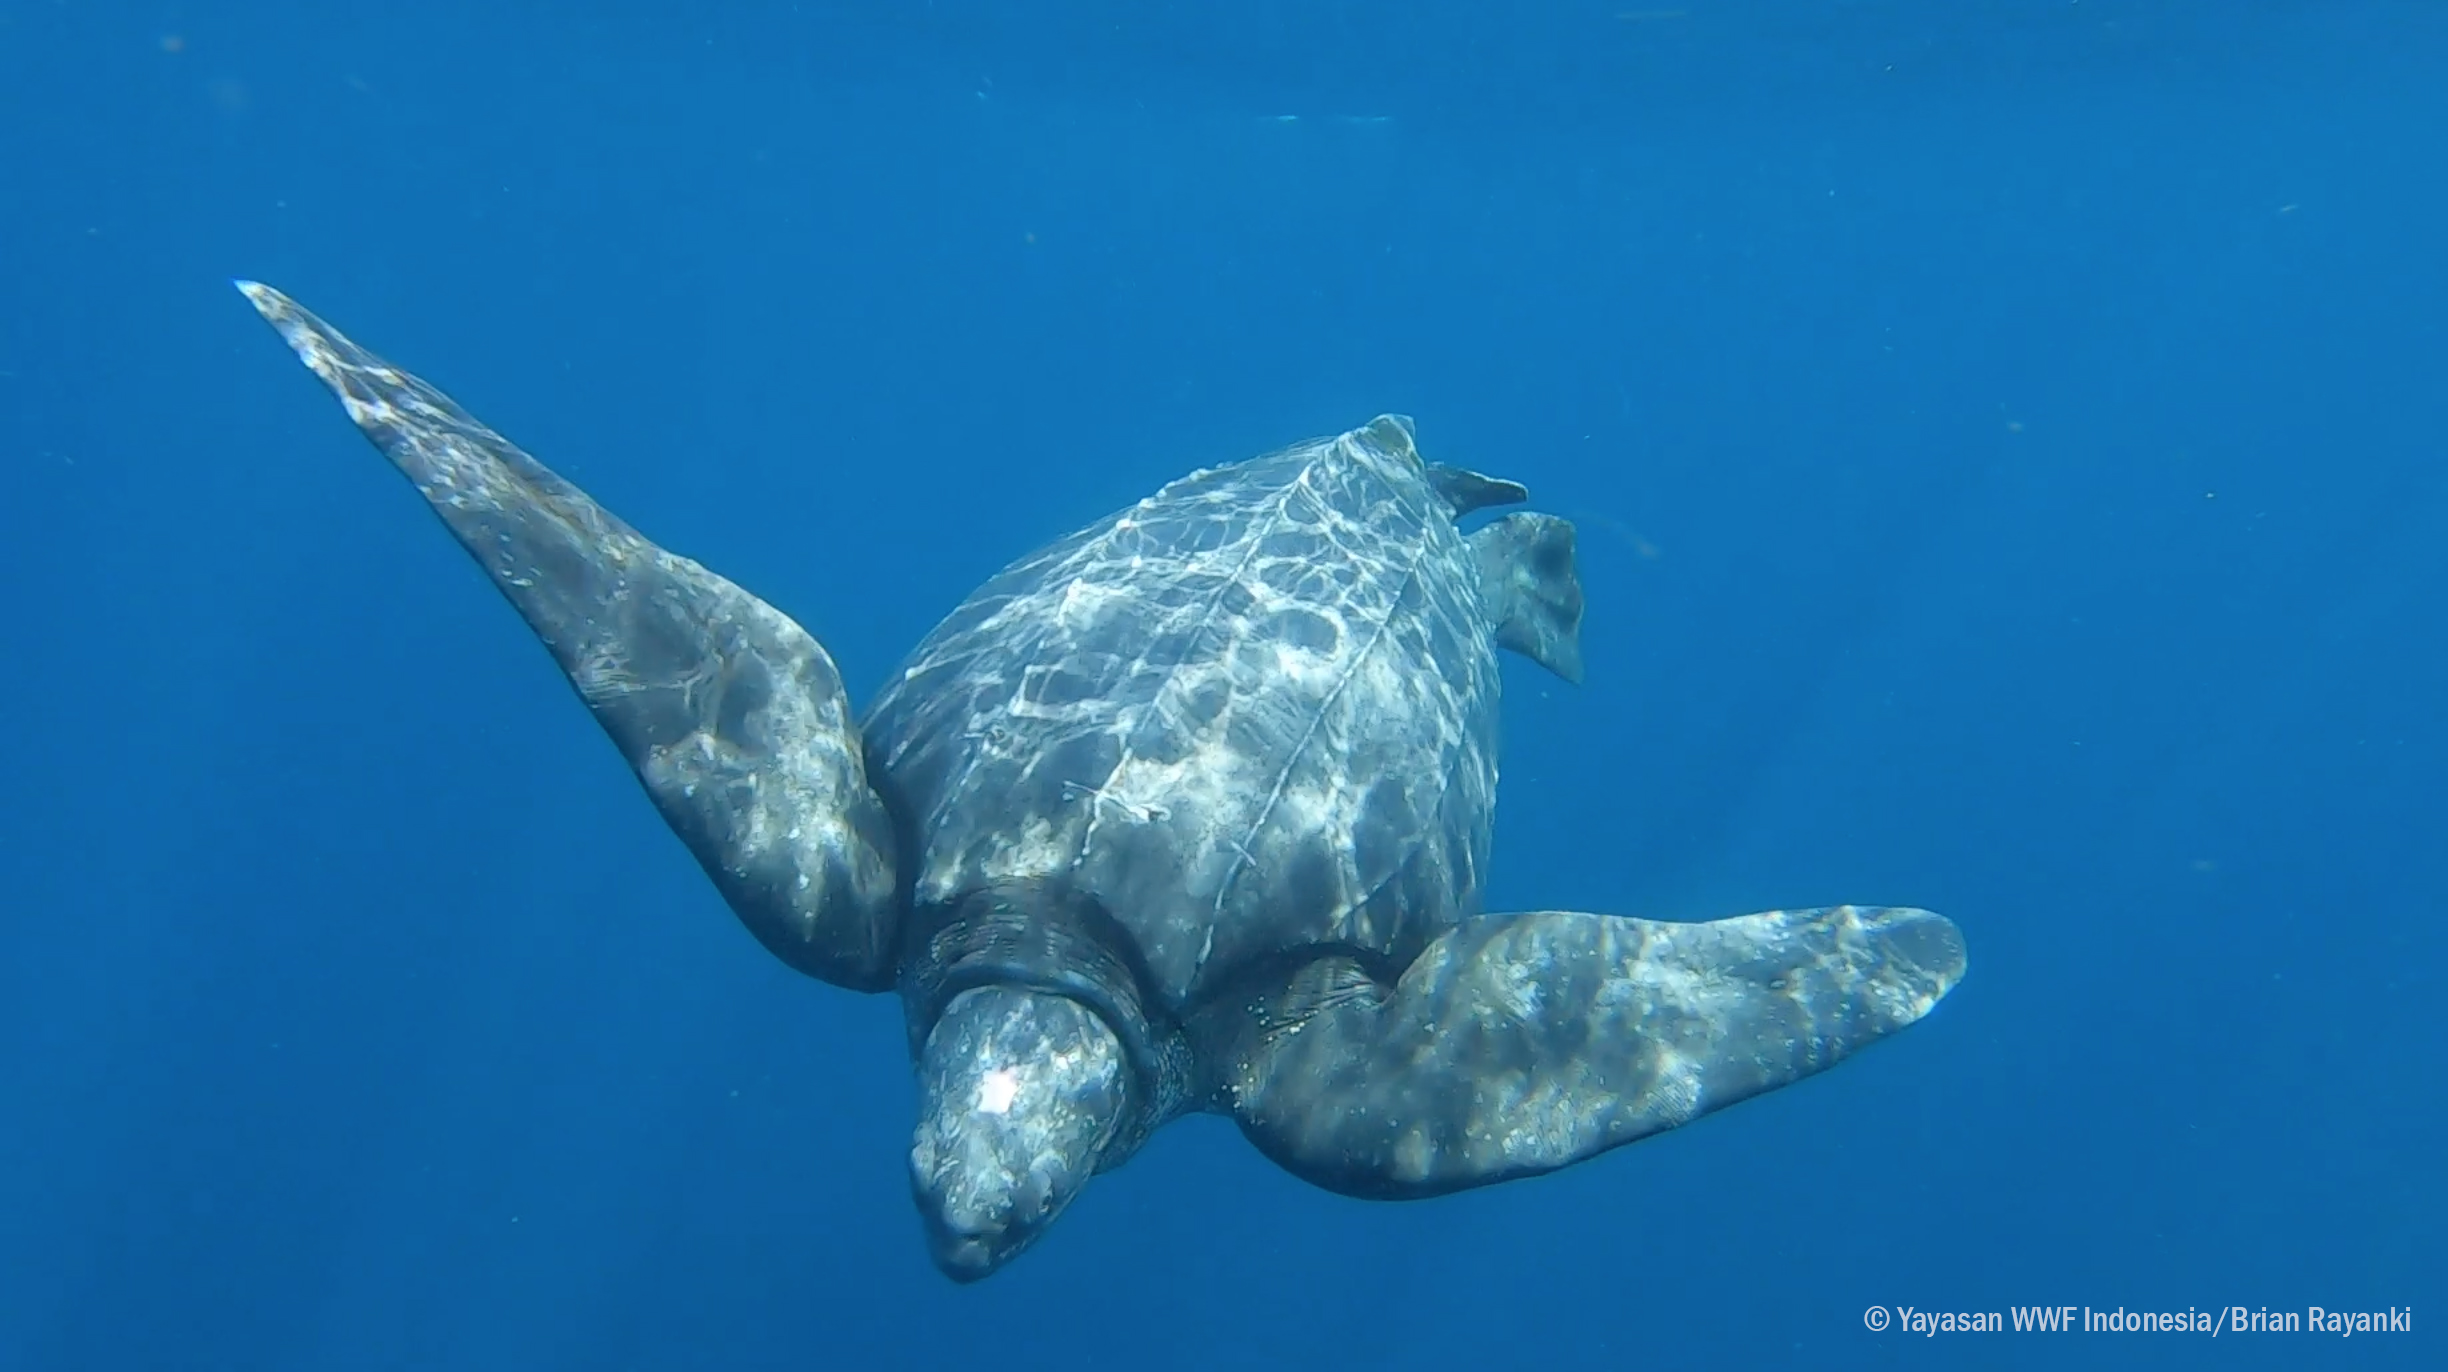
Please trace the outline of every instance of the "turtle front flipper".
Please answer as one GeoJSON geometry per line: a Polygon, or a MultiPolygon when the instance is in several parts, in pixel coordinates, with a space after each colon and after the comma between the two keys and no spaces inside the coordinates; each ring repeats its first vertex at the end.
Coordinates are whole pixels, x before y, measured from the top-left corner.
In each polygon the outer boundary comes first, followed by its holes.
{"type": "Polygon", "coordinates": [[[785,614],[694,562],[658,547],[423,381],[384,362],[269,286],[241,281],[239,288],[340,400],[359,429],[407,476],[538,635],[637,774],[658,808],[756,938],[794,967],[832,983],[869,991],[891,985],[896,901],[892,831],[884,805],[868,782],[860,741],[838,671],[819,643],[785,614]]]}
{"type": "Polygon", "coordinates": [[[1417,1198],[1554,1170],[1820,1071],[1925,1014],[1962,976],[1966,949],[1954,924],[1927,910],[1847,907],[1761,913],[1708,923],[1676,924],[1571,912],[1474,918],[1430,944],[1389,992],[1348,959],[1310,962],[1275,997],[1237,1003],[1224,1031],[1222,1095],[1252,1141],[1287,1170],[1330,1190],[1371,1198],[1417,1198]]]}

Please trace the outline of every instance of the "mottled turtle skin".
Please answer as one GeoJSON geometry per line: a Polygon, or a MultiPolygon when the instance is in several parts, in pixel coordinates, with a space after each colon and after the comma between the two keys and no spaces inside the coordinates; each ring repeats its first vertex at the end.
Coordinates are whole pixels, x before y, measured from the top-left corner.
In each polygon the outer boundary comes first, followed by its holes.
{"type": "Polygon", "coordinates": [[[939,1267],[964,1282],[991,1273],[1041,1235],[1095,1173],[1121,1164],[1162,1124],[1192,1110],[1228,1113],[1269,1157],[1320,1186],[1372,1198],[1420,1197],[1555,1169],[1817,1071],[1925,1014],[1962,976],[1965,949],[1953,924],[1918,908],[1834,906],[1681,924],[1572,912],[1484,912],[1496,786],[1501,646],[1578,681],[1582,600],[1567,521],[1513,512],[1465,534],[1463,517],[1526,498],[1520,486],[1425,460],[1400,416],[1191,475],[1006,567],[929,632],[859,721],[825,650],[781,611],[639,534],[420,380],[369,354],[274,289],[240,286],[411,482],[533,627],[747,929],[791,966],[839,986],[901,995],[920,1095],[909,1177],[939,1267]]]}

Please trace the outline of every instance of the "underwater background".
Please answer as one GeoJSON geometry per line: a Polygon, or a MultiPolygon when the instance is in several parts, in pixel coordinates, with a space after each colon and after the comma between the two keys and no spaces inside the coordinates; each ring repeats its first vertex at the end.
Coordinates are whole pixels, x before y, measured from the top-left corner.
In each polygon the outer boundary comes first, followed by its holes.
{"type": "Polygon", "coordinates": [[[2445,1366],[2441,918],[2447,905],[2448,9],[2418,0],[1580,4],[1198,3],[0,3],[0,583],[7,610],[0,849],[0,1366],[323,1368],[2445,1366]],[[1587,685],[1511,661],[1493,904],[1696,919],[1845,900],[1938,908],[1966,930],[1970,976],[1926,1022],[1824,1075],[1554,1176],[1419,1204],[1363,1204],[1307,1188],[1209,1116],[1169,1128],[1002,1275],[958,1289],[930,1267],[903,1176],[912,1105],[898,1006],[797,977],[742,932],[513,612],[229,285],[261,277],[452,395],[653,536],[773,600],[824,639],[862,702],[934,619],[1001,563],[1190,469],[1406,411],[1428,456],[1514,478],[1581,527],[1587,685]],[[1972,1312],[2059,1305],[2146,1311],[2413,1308],[2408,1333],[1872,1333],[1866,1307],[1972,1312]]]}

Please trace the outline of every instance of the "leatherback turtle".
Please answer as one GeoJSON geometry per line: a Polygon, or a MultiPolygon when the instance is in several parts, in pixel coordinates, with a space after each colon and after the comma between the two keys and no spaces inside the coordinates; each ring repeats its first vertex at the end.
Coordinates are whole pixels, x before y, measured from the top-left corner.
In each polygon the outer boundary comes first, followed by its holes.
{"type": "Polygon", "coordinates": [[[273,288],[239,285],[523,614],[739,919],[777,957],[826,983],[902,997],[921,1104],[908,1169],[938,1267],[957,1281],[988,1275],[1043,1233],[1096,1173],[1120,1165],[1162,1124],[1193,1110],[1227,1113],[1269,1158],[1320,1187],[1367,1198],[1421,1197],[1551,1171],[1816,1072],[1925,1014],[1961,977],[1966,951],[1952,923],[1920,909],[1836,906],[1682,924],[1572,912],[1484,913],[1497,764],[1500,645],[1577,681],[1582,607],[1572,526],[1553,515],[1509,513],[1464,536],[1461,517],[1527,498],[1522,486],[1423,460],[1402,417],[1194,474],[1007,567],[927,635],[859,722],[826,651],[790,617],[695,562],[663,550],[425,383],[362,349],[273,288]]]}

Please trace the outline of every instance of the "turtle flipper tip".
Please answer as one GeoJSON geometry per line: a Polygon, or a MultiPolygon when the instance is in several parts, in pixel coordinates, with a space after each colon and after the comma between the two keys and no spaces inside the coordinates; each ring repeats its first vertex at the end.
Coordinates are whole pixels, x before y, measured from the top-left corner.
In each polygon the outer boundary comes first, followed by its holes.
{"type": "Polygon", "coordinates": [[[287,297],[276,289],[261,282],[246,278],[233,278],[233,285],[260,311],[269,316],[279,309],[289,304],[287,297]]]}
{"type": "Polygon", "coordinates": [[[343,351],[354,351],[353,347],[309,311],[281,291],[264,283],[244,278],[234,278],[233,283],[266,322],[272,325],[312,368],[316,361],[308,352],[307,339],[316,337],[339,345],[343,351]]]}

